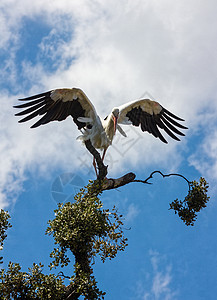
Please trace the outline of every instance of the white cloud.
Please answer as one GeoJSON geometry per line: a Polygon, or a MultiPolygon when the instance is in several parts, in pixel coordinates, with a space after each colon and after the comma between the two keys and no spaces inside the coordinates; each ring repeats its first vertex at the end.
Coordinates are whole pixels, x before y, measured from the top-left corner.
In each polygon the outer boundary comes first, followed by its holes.
{"type": "Polygon", "coordinates": [[[176,299],[177,293],[177,291],[174,291],[172,287],[172,269],[171,265],[165,265],[165,258],[157,252],[155,251],[150,251],[151,261],[152,266],[153,270],[153,274],[149,275],[151,276],[151,287],[150,287],[147,292],[143,286],[142,288],[140,283],[140,291],[145,290],[143,297],[142,299],[147,300],[161,300],[159,299],[168,300],[176,299]],[[163,263],[163,267],[161,266],[163,263]]]}
{"type": "Polygon", "coordinates": [[[207,178],[208,182],[216,182],[217,176],[217,130],[213,130],[210,134],[205,137],[199,147],[195,152],[195,153],[190,156],[189,159],[190,164],[192,165],[207,178]]]}
{"type": "MultiPolygon", "coordinates": [[[[12,83],[13,90],[26,95],[57,87],[80,86],[95,104],[99,114],[106,115],[112,107],[138,97],[147,91],[168,109],[185,118],[190,129],[187,134],[189,136],[180,143],[161,144],[147,134],[122,156],[115,148],[110,152],[114,163],[110,169],[113,173],[124,171],[142,162],[144,168],[151,164],[160,164],[170,169],[178,167],[179,162],[182,158],[182,149],[187,146],[186,141],[203,126],[213,121],[217,110],[217,89],[216,85],[217,65],[215,54],[217,43],[217,23],[215,14],[217,3],[213,0],[198,2],[196,0],[177,2],[169,0],[157,1],[87,1],[40,1],[31,2],[26,0],[12,1],[1,1],[0,22],[1,26],[0,45],[5,54],[4,58],[1,77],[5,83],[12,83]],[[17,61],[17,50],[28,46],[22,45],[24,18],[40,22],[45,22],[49,29],[49,33],[43,36],[38,46],[37,58],[34,62],[25,57],[23,61],[17,61]],[[50,72],[49,65],[55,70],[50,72]],[[23,67],[18,70],[18,64],[23,67]],[[206,110],[211,107],[211,112],[206,110]]],[[[4,162],[4,167],[1,171],[2,199],[0,203],[5,204],[5,192],[9,182],[14,182],[13,188],[15,193],[21,188],[26,169],[40,169],[42,173],[51,168],[51,162],[67,166],[69,160],[65,157],[72,157],[71,164],[76,168],[80,164],[73,158],[78,156],[81,146],[73,139],[78,135],[74,126],[68,120],[59,126],[55,124],[32,130],[27,129],[29,125],[18,125],[12,115],[10,108],[15,97],[1,93],[1,101],[7,103],[1,113],[2,126],[1,131],[2,137],[0,155],[4,162]],[[54,127],[55,134],[50,135],[54,127]]],[[[215,144],[207,156],[214,159],[215,144]]],[[[211,133],[207,133],[207,138],[212,144],[211,133]]],[[[132,133],[133,139],[137,137],[137,133],[132,133]]],[[[214,173],[217,168],[214,163],[214,173]]]]}
{"type": "Polygon", "coordinates": [[[139,214],[139,210],[138,209],[134,203],[131,203],[128,208],[127,215],[126,213],[125,219],[127,223],[129,223],[133,221],[138,215],[139,214]]]}

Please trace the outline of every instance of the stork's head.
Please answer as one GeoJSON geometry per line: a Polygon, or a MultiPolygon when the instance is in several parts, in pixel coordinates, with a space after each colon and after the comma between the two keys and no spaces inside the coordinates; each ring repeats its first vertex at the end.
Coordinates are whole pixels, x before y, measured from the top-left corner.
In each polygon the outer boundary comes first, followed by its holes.
{"type": "Polygon", "coordinates": [[[113,108],[112,113],[112,115],[114,123],[114,134],[116,131],[117,126],[117,122],[119,115],[119,109],[117,108],[113,108]]]}

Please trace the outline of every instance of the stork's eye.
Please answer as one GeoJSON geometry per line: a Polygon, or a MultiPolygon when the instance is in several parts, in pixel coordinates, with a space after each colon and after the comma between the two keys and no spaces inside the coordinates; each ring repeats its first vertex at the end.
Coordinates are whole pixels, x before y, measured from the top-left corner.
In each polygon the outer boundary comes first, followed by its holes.
{"type": "Polygon", "coordinates": [[[91,123],[90,125],[89,123],[86,127],[88,128],[86,129],[91,129],[92,127],[91,123]]]}

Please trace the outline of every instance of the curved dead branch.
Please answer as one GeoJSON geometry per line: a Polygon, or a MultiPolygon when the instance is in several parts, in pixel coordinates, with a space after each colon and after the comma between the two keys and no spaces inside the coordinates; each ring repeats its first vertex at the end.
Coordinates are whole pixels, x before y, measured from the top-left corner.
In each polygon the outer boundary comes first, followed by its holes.
{"type": "Polygon", "coordinates": [[[188,184],[190,190],[190,182],[187,178],[180,174],[176,173],[164,174],[160,171],[157,170],[152,172],[148,177],[144,180],[135,179],[136,175],[135,174],[131,172],[124,175],[116,179],[112,178],[106,178],[107,172],[107,166],[105,166],[101,158],[100,154],[93,146],[90,140],[85,141],[85,143],[87,149],[92,155],[95,159],[97,164],[98,172],[97,180],[104,183],[100,186],[102,191],[108,190],[115,189],[130,183],[135,182],[147,184],[152,184],[152,183],[148,181],[153,178],[153,175],[157,173],[161,175],[164,178],[172,176],[177,176],[183,178],[188,184]]]}
{"type": "Polygon", "coordinates": [[[177,176],[183,178],[188,184],[190,189],[190,182],[186,177],[182,175],[177,173],[163,174],[161,171],[157,170],[155,171],[154,171],[144,180],[134,180],[134,182],[139,182],[147,184],[153,184],[148,181],[152,178],[153,178],[153,175],[157,173],[161,175],[164,178],[172,176],[177,176]]]}

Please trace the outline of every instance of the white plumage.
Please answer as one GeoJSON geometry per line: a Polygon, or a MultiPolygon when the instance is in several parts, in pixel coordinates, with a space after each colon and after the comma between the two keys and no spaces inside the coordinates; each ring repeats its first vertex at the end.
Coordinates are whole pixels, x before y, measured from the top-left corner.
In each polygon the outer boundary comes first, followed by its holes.
{"type": "Polygon", "coordinates": [[[176,127],[183,129],[188,129],[176,121],[184,121],[184,120],[171,113],[160,105],[158,102],[147,99],[142,99],[133,101],[120,106],[113,109],[111,113],[103,121],[97,114],[93,105],[83,91],[77,88],[68,89],[67,87],[62,89],[57,89],[19,100],[25,103],[15,106],[17,108],[24,108],[26,109],[16,114],[16,116],[20,116],[27,115],[18,122],[24,122],[39,116],[43,116],[30,128],[34,128],[45,124],[55,120],[61,121],[70,116],[81,131],[82,135],[78,137],[84,141],[89,139],[94,147],[103,151],[103,159],[107,149],[112,143],[116,130],[117,129],[122,135],[127,136],[119,124],[140,126],[142,131],[147,131],[157,138],[159,138],[162,142],[167,143],[161,132],[162,129],[171,137],[176,140],[180,140],[175,134],[183,136],[185,135],[176,127]]]}

